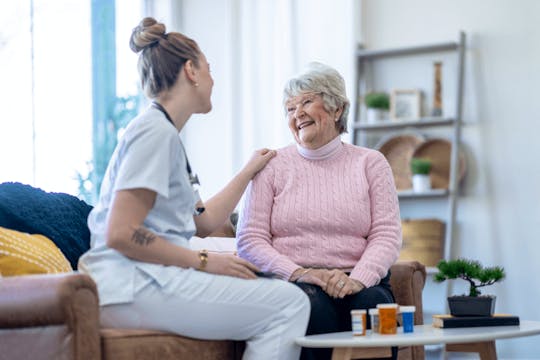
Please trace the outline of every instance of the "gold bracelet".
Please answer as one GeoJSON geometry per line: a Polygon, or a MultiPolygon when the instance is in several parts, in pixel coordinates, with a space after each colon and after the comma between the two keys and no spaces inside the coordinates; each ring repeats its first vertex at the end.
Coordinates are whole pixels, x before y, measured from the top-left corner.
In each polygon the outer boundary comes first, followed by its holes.
{"type": "Polygon", "coordinates": [[[208,250],[207,250],[204,249],[199,251],[198,255],[200,262],[198,269],[200,271],[204,271],[208,261],[208,250]]]}

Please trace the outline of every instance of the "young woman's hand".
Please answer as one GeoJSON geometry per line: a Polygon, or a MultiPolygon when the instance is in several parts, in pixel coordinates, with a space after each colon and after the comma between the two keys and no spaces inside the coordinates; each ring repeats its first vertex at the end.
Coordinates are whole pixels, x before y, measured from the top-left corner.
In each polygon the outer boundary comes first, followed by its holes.
{"type": "Polygon", "coordinates": [[[245,166],[244,169],[249,175],[252,179],[268,162],[271,159],[276,155],[276,151],[264,148],[254,152],[250,159],[245,166]]]}
{"type": "Polygon", "coordinates": [[[231,254],[209,253],[208,256],[207,264],[204,270],[210,273],[231,276],[246,279],[254,279],[258,277],[254,274],[260,270],[256,266],[245,260],[235,255],[231,254]]]}

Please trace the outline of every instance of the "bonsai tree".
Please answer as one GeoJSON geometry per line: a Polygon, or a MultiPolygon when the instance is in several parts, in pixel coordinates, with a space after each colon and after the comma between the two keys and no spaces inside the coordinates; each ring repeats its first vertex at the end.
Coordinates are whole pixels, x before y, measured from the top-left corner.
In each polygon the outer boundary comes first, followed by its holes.
{"type": "Polygon", "coordinates": [[[442,282],[446,280],[456,279],[460,278],[468,282],[470,287],[469,290],[469,296],[476,297],[482,294],[478,288],[491,285],[504,279],[505,275],[504,269],[501,267],[484,267],[477,261],[462,259],[457,259],[448,261],[442,260],[438,263],[437,267],[439,271],[434,277],[434,282],[442,282]]]}
{"type": "Polygon", "coordinates": [[[432,164],[431,160],[423,158],[412,158],[410,164],[411,172],[414,174],[418,174],[427,175],[431,172],[432,164]]]}
{"type": "Polygon", "coordinates": [[[372,92],[365,95],[364,100],[365,104],[367,108],[385,110],[389,110],[390,106],[390,99],[388,94],[383,92],[372,92]]]}

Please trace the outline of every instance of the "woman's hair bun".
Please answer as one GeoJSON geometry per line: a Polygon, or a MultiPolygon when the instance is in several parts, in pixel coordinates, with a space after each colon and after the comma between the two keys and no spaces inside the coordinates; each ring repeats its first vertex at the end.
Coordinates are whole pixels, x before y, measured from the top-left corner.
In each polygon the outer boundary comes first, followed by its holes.
{"type": "Polygon", "coordinates": [[[159,42],[159,40],[165,37],[166,28],[164,24],[157,22],[153,17],[147,17],[142,19],[138,26],[133,29],[130,40],[130,47],[133,51],[137,53],[141,51],[147,47],[151,46],[159,42]]]}

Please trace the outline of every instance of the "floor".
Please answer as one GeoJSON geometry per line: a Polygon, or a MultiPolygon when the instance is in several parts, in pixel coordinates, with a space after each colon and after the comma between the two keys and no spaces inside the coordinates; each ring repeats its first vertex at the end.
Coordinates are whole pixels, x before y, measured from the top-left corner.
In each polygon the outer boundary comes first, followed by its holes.
{"type": "Polygon", "coordinates": [[[425,356],[425,360],[476,360],[480,359],[477,353],[465,353],[455,352],[444,354],[440,346],[432,346],[426,347],[425,356]]]}

